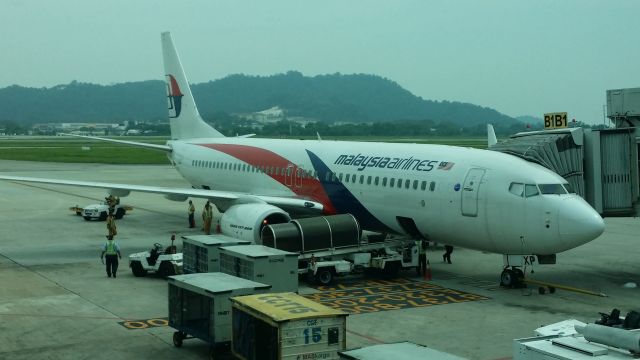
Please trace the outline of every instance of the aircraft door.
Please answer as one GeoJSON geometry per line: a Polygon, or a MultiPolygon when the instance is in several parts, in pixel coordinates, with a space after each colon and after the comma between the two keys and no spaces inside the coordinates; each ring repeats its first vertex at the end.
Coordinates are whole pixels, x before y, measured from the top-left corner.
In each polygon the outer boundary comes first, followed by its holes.
{"type": "Polygon", "coordinates": [[[461,210],[463,216],[470,216],[474,217],[478,215],[478,197],[481,181],[485,173],[485,169],[473,168],[469,170],[465,179],[462,191],[461,210]]]}
{"type": "Polygon", "coordinates": [[[302,185],[302,172],[303,170],[299,167],[298,166],[295,170],[295,175],[294,173],[295,178],[294,180],[296,188],[297,187],[301,187],[302,185]]]}
{"type": "Polygon", "coordinates": [[[290,187],[293,185],[294,169],[294,165],[290,164],[289,164],[286,169],[285,172],[285,185],[290,187]]]}

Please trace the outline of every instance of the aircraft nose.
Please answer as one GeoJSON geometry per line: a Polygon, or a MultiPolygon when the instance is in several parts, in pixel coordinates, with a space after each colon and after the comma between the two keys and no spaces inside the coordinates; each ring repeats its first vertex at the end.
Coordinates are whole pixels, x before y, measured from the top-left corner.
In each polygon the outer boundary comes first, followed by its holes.
{"type": "Polygon", "coordinates": [[[595,239],[604,232],[605,226],[603,219],[592,207],[581,198],[575,198],[567,202],[566,206],[561,210],[559,222],[559,230],[561,241],[568,246],[575,247],[586,243],[595,239]]]}

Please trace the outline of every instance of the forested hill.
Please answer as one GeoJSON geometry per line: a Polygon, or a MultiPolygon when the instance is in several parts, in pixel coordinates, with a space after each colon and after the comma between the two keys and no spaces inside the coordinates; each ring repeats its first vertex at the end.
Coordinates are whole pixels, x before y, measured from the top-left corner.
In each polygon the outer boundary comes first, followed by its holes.
{"type": "MultiPolygon", "coordinates": [[[[489,122],[496,124],[516,121],[492,109],[466,103],[425,100],[412,94],[392,81],[374,75],[344,75],[338,74],[309,77],[293,72],[264,77],[240,75],[234,75],[218,80],[192,85],[192,90],[201,113],[206,120],[222,112],[230,114],[255,112],[278,106],[286,111],[287,116],[300,116],[326,122],[364,122],[429,119],[437,122],[450,121],[463,126],[472,126],[489,122]]],[[[23,124],[43,122],[120,122],[126,120],[166,120],[165,84],[161,81],[142,81],[104,86],[75,82],[69,84],[46,88],[26,88],[14,85],[0,90],[0,121],[13,121],[23,124]]]]}

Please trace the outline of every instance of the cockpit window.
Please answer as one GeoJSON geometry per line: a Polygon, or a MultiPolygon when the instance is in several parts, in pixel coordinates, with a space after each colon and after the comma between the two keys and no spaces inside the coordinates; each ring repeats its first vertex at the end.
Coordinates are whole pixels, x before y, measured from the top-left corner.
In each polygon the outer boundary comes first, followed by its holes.
{"type": "Polygon", "coordinates": [[[534,184],[526,184],[525,187],[525,195],[526,197],[530,197],[534,196],[539,195],[538,187],[534,184]]]}
{"type": "Polygon", "coordinates": [[[524,184],[520,183],[511,183],[508,191],[517,196],[522,197],[524,193],[524,184]]]}
{"type": "Polygon", "coordinates": [[[568,193],[573,194],[577,193],[576,192],[573,188],[569,183],[567,183],[563,184],[563,185],[568,193]]]}
{"type": "Polygon", "coordinates": [[[567,192],[564,187],[560,184],[538,184],[540,190],[542,194],[566,194],[567,192]]]}

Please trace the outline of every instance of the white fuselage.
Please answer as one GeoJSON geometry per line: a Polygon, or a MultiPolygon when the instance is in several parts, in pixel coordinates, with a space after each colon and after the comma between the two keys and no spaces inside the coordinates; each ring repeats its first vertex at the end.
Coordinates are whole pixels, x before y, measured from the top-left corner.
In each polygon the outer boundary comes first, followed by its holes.
{"type": "Polygon", "coordinates": [[[366,230],[412,234],[417,232],[432,241],[502,254],[553,254],[581,245],[599,236],[604,229],[602,218],[581,197],[567,192],[560,184],[567,184],[564,179],[552,171],[513,156],[493,151],[438,145],[238,138],[213,138],[170,141],[172,160],[178,171],[196,188],[264,195],[303,197],[323,204],[325,213],[352,213],[366,230]],[[565,191],[542,194],[538,185],[554,185],[565,191]]]}

